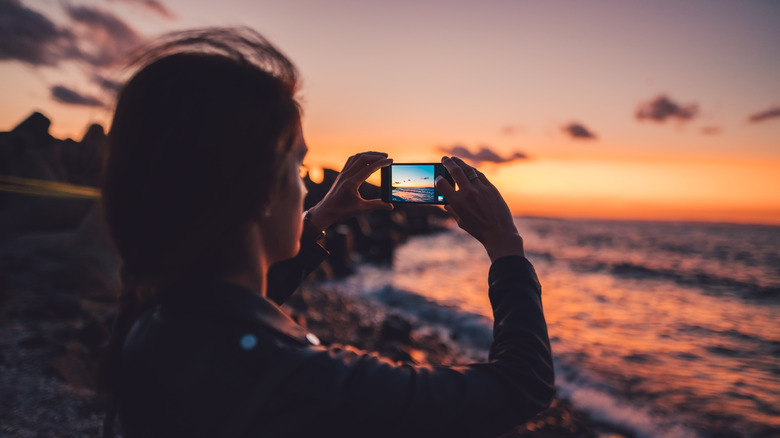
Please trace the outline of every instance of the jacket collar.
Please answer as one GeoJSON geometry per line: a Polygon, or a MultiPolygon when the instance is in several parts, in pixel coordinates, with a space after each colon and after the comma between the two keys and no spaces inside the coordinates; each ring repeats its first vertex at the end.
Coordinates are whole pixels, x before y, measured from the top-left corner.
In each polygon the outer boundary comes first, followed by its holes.
{"type": "Polygon", "coordinates": [[[286,336],[306,345],[319,344],[317,338],[295,322],[276,304],[252,290],[238,285],[211,278],[200,278],[186,281],[169,288],[163,293],[160,308],[163,315],[175,315],[218,318],[232,322],[242,321],[252,324],[259,324],[273,331],[286,336]]]}

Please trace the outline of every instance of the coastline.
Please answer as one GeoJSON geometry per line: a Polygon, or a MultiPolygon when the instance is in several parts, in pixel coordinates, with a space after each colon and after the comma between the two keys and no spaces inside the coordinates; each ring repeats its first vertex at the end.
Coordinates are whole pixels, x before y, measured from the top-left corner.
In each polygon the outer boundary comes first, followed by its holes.
{"type": "MultiPolygon", "coordinates": [[[[28,437],[47,436],[99,436],[105,408],[95,394],[97,364],[110,333],[118,287],[118,263],[106,238],[96,200],[2,193],[4,205],[0,220],[5,225],[0,232],[0,436],[28,437]]],[[[408,319],[388,312],[378,305],[341,294],[322,281],[308,280],[284,308],[326,343],[343,343],[382,354],[394,360],[443,365],[465,364],[465,357],[454,343],[435,334],[423,332],[408,319]]],[[[5,155],[4,174],[96,187],[107,140],[101,127],[94,125],[80,142],[54,139],[48,132],[50,121],[36,112],[11,132],[0,135],[0,151],[5,155]]],[[[414,206],[397,209],[394,215],[378,212],[338,225],[329,231],[326,244],[332,255],[322,270],[320,278],[346,277],[355,272],[354,254],[365,263],[392,264],[394,248],[410,236],[442,230],[448,215],[436,207],[414,206]]],[[[504,437],[536,436],[589,437],[602,435],[629,436],[595,423],[565,399],[556,399],[551,408],[504,437]]],[[[308,182],[307,208],[323,197],[338,174],[327,169],[322,184],[308,182]]],[[[360,188],[364,198],[378,197],[378,187],[367,185],[360,188]]]]}
{"type": "MultiPolygon", "coordinates": [[[[315,280],[305,282],[299,289],[282,307],[293,319],[319,337],[324,345],[337,344],[348,344],[368,351],[375,352],[393,360],[415,364],[442,365],[464,365],[469,363],[466,353],[450,340],[416,327],[409,319],[374,302],[345,295],[339,292],[336,288],[315,280]]],[[[500,436],[500,438],[543,437],[587,437],[634,438],[634,433],[611,424],[595,421],[585,412],[578,409],[566,398],[556,397],[550,407],[529,420],[500,436]]]]}
{"type": "MultiPolygon", "coordinates": [[[[0,435],[20,437],[51,436],[98,436],[103,418],[103,407],[95,395],[94,378],[99,354],[108,334],[108,323],[113,311],[112,301],[60,291],[34,280],[41,274],[41,263],[16,271],[12,277],[8,271],[3,272],[3,309],[0,336],[0,386],[2,390],[0,400],[0,435]]],[[[309,280],[282,306],[294,319],[320,337],[324,344],[341,343],[376,352],[393,360],[436,365],[455,365],[467,363],[455,344],[434,334],[421,331],[403,316],[388,312],[375,303],[346,296],[322,281],[309,280]]],[[[502,437],[597,437],[608,431],[608,436],[631,436],[592,421],[584,412],[578,410],[566,399],[557,398],[550,408],[502,437]]],[[[54,275],[63,275],[65,271],[54,270],[54,275]]]]}

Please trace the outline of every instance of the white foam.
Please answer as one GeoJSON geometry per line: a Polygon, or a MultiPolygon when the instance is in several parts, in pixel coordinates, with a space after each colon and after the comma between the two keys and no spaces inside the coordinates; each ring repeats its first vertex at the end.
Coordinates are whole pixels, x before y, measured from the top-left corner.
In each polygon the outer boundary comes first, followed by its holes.
{"type": "Polygon", "coordinates": [[[653,413],[650,408],[638,405],[616,397],[594,382],[589,382],[582,378],[575,379],[570,381],[562,377],[565,373],[556,365],[556,386],[560,395],[569,399],[575,407],[586,412],[595,420],[614,425],[632,431],[639,437],[692,438],[700,437],[697,433],[681,424],[674,419],[653,413]]]}
{"type": "MultiPolygon", "coordinates": [[[[384,270],[365,266],[361,266],[357,275],[339,283],[343,292],[371,299],[390,311],[401,313],[421,329],[437,333],[441,338],[453,340],[456,348],[470,360],[483,360],[492,340],[492,320],[482,315],[467,312],[452,306],[445,305],[409,291],[400,290],[392,286],[391,274],[384,270]]],[[[639,437],[696,438],[700,435],[684,426],[680,421],[655,413],[648,407],[629,402],[610,393],[608,384],[588,375],[586,371],[562,362],[561,358],[554,357],[557,378],[556,383],[559,395],[570,399],[576,408],[586,412],[595,420],[631,431],[639,437]],[[567,379],[567,375],[576,377],[567,379]]]]}

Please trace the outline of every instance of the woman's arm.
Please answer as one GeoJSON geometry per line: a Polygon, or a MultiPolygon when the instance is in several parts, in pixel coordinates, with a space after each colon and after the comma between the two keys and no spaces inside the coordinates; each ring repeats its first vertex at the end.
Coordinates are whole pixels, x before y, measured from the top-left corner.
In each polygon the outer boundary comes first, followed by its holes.
{"type": "Polygon", "coordinates": [[[295,291],[307,276],[317,268],[328,255],[328,251],[326,250],[315,241],[309,237],[304,235],[301,239],[299,252],[294,258],[273,264],[269,269],[267,279],[267,297],[279,305],[283,304],[295,291]]]}
{"type": "Polygon", "coordinates": [[[457,184],[458,190],[444,180],[437,181],[437,186],[449,203],[447,208],[461,227],[483,243],[492,262],[489,274],[489,296],[494,316],[493,340],[488,362],[456,367],[415,366],[390,362],[380,356],[345,347],[334,347],[310,357],[285,383],[273,401],[279,409],[273,415],[274,420],[291,428],[287,431],[304,434],[325,430],[343,437],[359,436],[450,437],[494,437],[525,421],[548,406],[554,394],[554,374],[550,345],[541,302],[541,287],[533,268],[523,254],[523,245],[506,204],[496,188],[481,173],[459,160],[446,158],[442,160],[457,184]],[[297,405],[309,406],[305,413],[295,411],[296,422],[288,423],[280,417],[297,405]]]}
{"type": "Polygon", "coordinates": [[[524,422],[549,405],[554,393],[554,376],[549,342],[540,299],[541,290],[532,266],[522,256],[505,256],[492,263],[489,275],[489,294],[495,317],[494,338],[488,362],[456,367],[416,366],[392,362],[378,355],[343,346],[335,346],[311,355],[312,348],[280,350],[277,360],[287,354],[307,354],[301,366],[279,386],[279,390],[267,404],[268,410],[259,414],[252,430],[259,436],[267,432],[285,430],[278,435],[307,436],[325,431],[334,436],[345,437],[373,436],[378,437],[495,437],[524,422]]]}
{"type": "MultiPolygon", "coordinates": [[[[351,156],[324,198],[313,207],[307,211],[306,215],[311,226],[322,232],[333,224],[350,218],[358,214],[379,209],[391,210],[393,206],[378,199],[370,200],[363,199],[357,190],[368,177],[379,169],[392,163],[386,153],[366,152],[351,156]]],[[[268,297],[278,304],[284,303],[294,292],[301,283],[327,256],[328,252],[317,243],[313,236],[308,236],[304,226],[304,234],[301,238],[299,253],[293,258],[272,265],[268,273],[267,284],[268,297]]]]}

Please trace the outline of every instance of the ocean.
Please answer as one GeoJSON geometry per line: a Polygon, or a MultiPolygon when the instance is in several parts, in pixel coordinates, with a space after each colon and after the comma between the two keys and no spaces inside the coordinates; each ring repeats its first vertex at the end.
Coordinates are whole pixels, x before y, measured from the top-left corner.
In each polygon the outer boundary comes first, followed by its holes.
{"type": "MultiPolygon", "coordinates": [[[[641,437],[780,437],[780,227],[752,225],[519,218],[515,220],[525,242],[526,255],[534,265],[543,288],[543,302],[552,344],[558,392],[597,420],[626,429],[641,437]]],[[[393,269],[362,265],[355,276],[336,283],[344,292],[380,302],[390,312],[404,313],[423,328],[451,338],[475,360],[485,360],[492,337],[492,318],[487,293],[488,258],[479,243],[457,228],[437,234],[412,238],[396,251],[393,269]]]]}
{"type": "Polygon", "coordinates": [[[393,187],[391,193],[392,197],[391,202],[405,202],[428,203],[432,203],[436,202],[435,189],[432,187],[423,187],[409,188],[393,187]]]}

